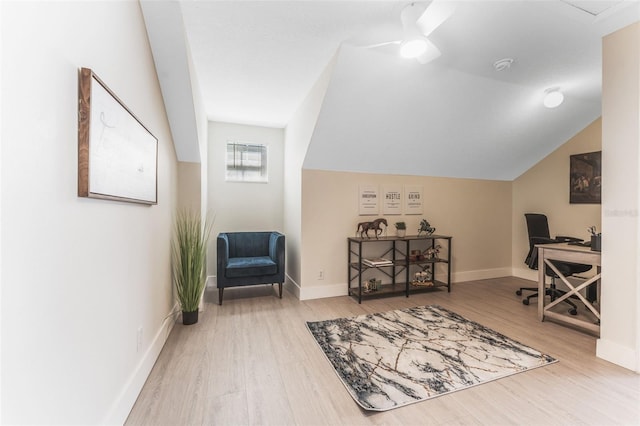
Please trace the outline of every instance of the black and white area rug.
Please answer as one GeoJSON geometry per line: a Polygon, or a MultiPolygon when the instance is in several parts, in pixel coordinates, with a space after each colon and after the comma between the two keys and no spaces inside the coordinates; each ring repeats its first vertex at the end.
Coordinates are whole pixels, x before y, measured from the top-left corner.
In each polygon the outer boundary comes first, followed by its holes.
{"type": "Polygon", "coordinates": [[[307,322],[307,326],[348,391],[357,403],[366,410],[384,411],[439,396],[555,362],[553,358],[444,308],[432,305],[348,318],[311,322],[307,322]]]}

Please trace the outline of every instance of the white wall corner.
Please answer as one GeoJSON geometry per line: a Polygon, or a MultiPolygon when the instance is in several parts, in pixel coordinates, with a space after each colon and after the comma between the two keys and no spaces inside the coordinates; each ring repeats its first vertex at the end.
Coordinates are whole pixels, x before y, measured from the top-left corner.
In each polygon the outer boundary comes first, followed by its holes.
{"type": "Polygon", "coordinates": [[[600,358],[633,371],[640,373],[640,366],[638,362],[640,355],[632,348],[620,345],[613,341],[600,338],[596,343],[596,356],[600,358]]]}
{"type": "Polygon", "coordinates": [[[176,319],[180,312],[180,305],[176,302],[172,309],[170,314],[166,317],[153,339],[147,350],[143,355],[112,405],[110,410],[103,420],[101,424],[124,424],[140,393],[156,361],[176,322],[176,319]]]}
{"type": "Polygon", "coordinates": [[[288,291],[295,295],[299,300],[301,300],[300,296],[301,292],[301,288],[298,283],[293,280],[288,274],[285,274],[285,279],[284,288],[288,291]]]}

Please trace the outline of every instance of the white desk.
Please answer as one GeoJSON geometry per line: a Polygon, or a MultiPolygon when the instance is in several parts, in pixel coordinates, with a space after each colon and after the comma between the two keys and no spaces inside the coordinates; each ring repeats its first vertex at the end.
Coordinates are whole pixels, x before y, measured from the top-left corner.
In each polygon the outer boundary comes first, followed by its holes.
{"type": "Polygon", "coordinates": [[[591,251],[589,247],[561,244],[549,244],[535,245],[538,249],[538,294],[545,295],[545,265],[552,269],[569,289],[567,293],[547,304],[544,297],[538,297],[538,316],[541,321],[547,318],[571,324],[599,334],[600,328],[600,311],[578,291],[600,280],[601,253],[597,251],[591,251]],[[575,287],[549,260],[554,260],[593,265],[597,268],[597,274],[575,287]],[[583,303],[597,318],[597,323],[586,321],[572,316],[550,311],[549,310],[573,295],[577,296],[583,303]]]}

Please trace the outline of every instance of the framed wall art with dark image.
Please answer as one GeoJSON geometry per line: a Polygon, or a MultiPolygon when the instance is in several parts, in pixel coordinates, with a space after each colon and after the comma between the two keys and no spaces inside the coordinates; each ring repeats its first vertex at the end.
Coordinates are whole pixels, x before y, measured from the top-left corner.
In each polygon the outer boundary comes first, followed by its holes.
{"type": "Polygon", "coordinates": [[[570,204],[601,204],[601,151],[572,155],[570,157],[570,204]]]}

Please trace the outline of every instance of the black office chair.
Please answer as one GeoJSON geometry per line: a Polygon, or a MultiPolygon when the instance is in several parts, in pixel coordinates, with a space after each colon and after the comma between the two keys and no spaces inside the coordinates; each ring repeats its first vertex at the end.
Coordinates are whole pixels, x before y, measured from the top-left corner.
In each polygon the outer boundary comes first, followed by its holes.
{"type": "MultiPolygon", "coordinates": [[[[558,236],[554,239],[550,238],[548,222],[547,218],[544,214],[526,213],[525,216],[529,238],[529,251],[527,256],[525,262],[530,269],[538,270],[538,250],[535,246],[538,244],[547,244],[569,242],[581,242],[584,240],[574,237],[558,236]]],[[[591,269],[591,265],[557,261],[552,261],[555,267],[566,277],[585,272],[591,269]]],[[[545,275],[551,277],[551,284],[545,291],[545,296],[550,296],[552,301],[566,293],[564,291],[557,289],[555,281],[558,276],[551,268],[545,266],[545,275]]],[[[538,287],[523,287],[516,291],[516,294],[520,296],[523,291],[531,291],[536,292],[522,300],[522,304],[529,305],[530,299],[539,296],[538,291],[538,287]]],[[[563,301],[571,306],[569,313],[572,315],[577,315],[577,307],[571,300],[566,299],[563,301]]],[[[575,299],[575,296],[570,296],[575,299]]]]}

